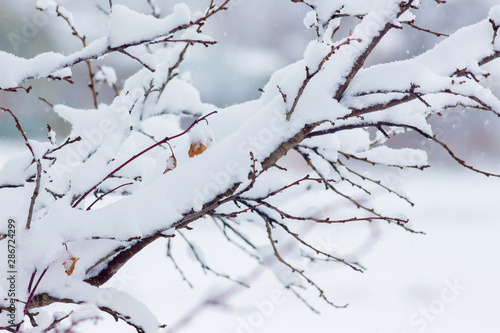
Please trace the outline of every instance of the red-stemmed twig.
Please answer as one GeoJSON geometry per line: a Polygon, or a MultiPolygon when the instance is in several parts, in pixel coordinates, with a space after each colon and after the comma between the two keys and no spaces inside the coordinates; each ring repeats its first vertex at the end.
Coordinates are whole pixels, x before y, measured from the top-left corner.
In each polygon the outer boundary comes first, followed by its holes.
{"type": "Polygon", "coordinates": [[[34,207],[36,199],[39,193],[41,173],[42,173],[42,167],[40,159],[36,158],[34,151],[27,137],[25,132],[22,128],[19,120],[11,110],[7,108],[0,107],[0,110],[7,112],[12,116],[15,122],[16,127],[21,134],[25,142],[25,143],[29,150],[37,167],[35,187],[30,203],[27,220],[26,227],[28,229],[30,228],[34,207]]]}
{"type": "MultiPolygon", "coordinates": [[[[347,38],[346,40],[339,44],[331,47],[330,51],[320,62],[316,70],[312,74],[307,66],[305,68],[306,73],[306,77],[298,91],[291,108],[286,114],[286,119],[289,121],[302,95],[310,80],[317,74],[322,70],[324,65],[337,50],[344,45],[347,45],[351,43],[351,41],[356,41],[361,42],[360,39],[347,38]]],[[[283,92],[280,91],[282,95],[283,97],[283,92]]]]}
{"type": "MultiPolygon", "coordinates": [[[[24,310],[24,314],[26,315],[26,312],[27,314],[29,304],[33,298],[34,295],[39,284],[47,271],[49,267],[48,267],[44,269],[34,286],[33,288],[28,290],[30,293],[26,302],[24,310]]],[[[36,268],[32,275],[29,285],[29,287],[31,287],[34,277],[36,274],[37,271],[36,268]]]]}
{"type": "Polygon", "coordinates": [[[115,191],[120,188],[126,186],[131,185],[134,183],[130,182],[118,186],[107,192],[98,197],[92,204],[87,207],[87,211],[91,209],[94,204],[95,204],[105,196],[115,191]]]}
{"type": "Polygon", "coordinates": [[[137,158],[141,156],[149,151],[154,148],[172,139],[174,139],[183,135],[190,131],[193,126],[200,122],[204,120],[211,115],[217,113],[217,111],[214,111],[194,121],[187,129],[180,133],[176,135],[170,137],[168,136],[145,149],[129,158],[129,159],[116,168],[107,175],[100,181],[91,188],[80,197],[71,207],[75,208],[82,202],[84,198],[98,187],[102,183],[124,167],[137,158]]]}
{"type": "Polygon", "coordinates": [[[21,86],[17,86],[19,87],[14,87],[6,89],[1,89],[8,92],[16,92],[20,89],[25,91],[26,93],[30,93],[30,92],[32,88],[32,86],[28,86],[28,88],[23,87],[21,86]]]}
{"type": "Polygon", "coordinates": [[[298,269],[292,265],[287,262],[280,254],[276,246],[277,241],[273,238],[272,234],[270,221],[266,218],[263,217],[265,224],[269,240],[275,256],[280,262],[292,270],[292,272],[299,274],[303,278],[319,292],[319,297],[323,299],[327,303],[332,306],[338,308],[344,308],[348,305],[346,304],[342,306],[337,305],[332,302],[326,297],[325,293],[315,282],[305,275],[303,269],[298,269]]]}
{"type": "MultiPolygon", "coordinates": [[[[62,13],[59,9],[59,4],[56,9],[57,16],[64,18],[63,19],[72,30],[72,34],[78,38],[81,42],[84,48],[87,46],[86,40],[86,36],[80,34],[69,18],[69,17],[62,13]]],[[[91,90],[93,101],[94,108],[98,109],[97,94],[95,87],[94,75],[91,66],[90,60],[85,61],[89,77],[90,82],[89,83],[89,87],[91,90]]]]}

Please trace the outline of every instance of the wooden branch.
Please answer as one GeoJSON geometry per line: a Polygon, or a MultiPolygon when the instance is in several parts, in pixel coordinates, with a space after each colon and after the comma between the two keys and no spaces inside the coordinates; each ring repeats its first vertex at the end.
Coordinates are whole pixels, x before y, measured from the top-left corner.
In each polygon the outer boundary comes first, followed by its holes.
{"type": "MultiPolygon", "coordinates": [[[[118,46],[112,47],[107,43],[107,38],[103,37],[95,41],[77,52],[65,57],[65,59],[53,67],[48,69],[50,73],[52,73],[62,69],[72,67],[77,64],[83,62],[100,58],[110,53],[126,49],[134,46],[153,43],[159,38],[172,38],[171,36],[177,32],[195,26],[200,27],[204,25],[207,19],[219,12],[228,8],[226,6],[230,0],[226,0],[223,4],[215,8],[210,9],[207,14],[197,19],[186,24],[180,25],[161,35],[147,39],[129,42],[118,46]],[[102,47],[96,47],[96,45],[102,45],[102,47]]],[[[18,85],[25,81],[30,79],[43,77],[45,76],[39,74],[38,69],[30,73],[19,79],[17,85],[18,85]]],[[[12,89],[13,87],[6,86],[8,87],[0,87],[0,90],[12,89]]],[[[51,77],[50,74],[45,77],[51,77]]],[[[190,40],[185,40],[183,41],[187,42],[190,40]]]]}
{"type": "Polygon", "coordinates": [[[211,115],[217,113],[217,111],[214,111],[196,120],[185,130],[178,134],[171,137],[166,137],[131,157],[126,161],[112,171],[96,184],[81,196],[71,207],[75,208],[82,202],[84,198],[106,180],[112,176],[117,172],[134,160],[152,149],[165,143],[168,141],[176,138],[182,136],[191,130],[193,126],[200,122],[204,120],[211,115]]]}
{"type": "Polygon", "coordinates": [[[270,222],[267,218],[264,218],[266,228],[269,240],[274,252],[275,257],[283,264],[289,268],[290,268],[292,272],[296,273],[303,278],[319,292],[319,297],[323,299],[327,303],[332,306],[338,308],[343,308],[347,307],[347,304],[343,305],[344,306],[339,306],[330,301],[326,296],[324,292],[315,282],[305,275],[303,270],[296,268],[283,259],[280,254],[276,246],[277,241],[273,239],[270,222]]]}
{"type": "Polygon", "coordinates": [[[19,120],[11,110],[6,108],[0,107],[0,109],[10,114],[13,118],[15,122],[16,127],[21,134],[30,152],[33,157],[33,159],[36,164],[36,179],[35,186],[33,194],[31,198],[26,225],[26,229],[30,229],[33,212],[36,199],[39,193],[40,185],[40,181],[42,170],[42,166],[40,160],[36,157],[33,149],[19,121],[19,120]]]}
{"type": "Polygon", "coordinates": [[[438,37],[449,37],[450,35],[433,31],[428,29],[422,28],[414,24],[414,22],[402,22],[405,24],[417,30],[422,31],[427,33],[432,34],[438,37]]]}
{"type": "Polygon", "coordinates": [[[379,122],[380,125],[388,126],[392,126],[403,127],[411,129],[416,132],[422,136],[435,142],[447,151],[448,154],[457,162],[464,167],[469,169],[477,173],[483,174],[488,177],[499,177],[500,179],[500,174],[496,174],[488,172],[483,171],[473,167],[473,166],[469,165],[463,160],[456,156],[452,149],[451,149],[443,142],[439,140],[436,136],[432,136],[422,131],[418,127],[406,124],[402,124],[387,122],[379,122]]]}
{"type": "MultiPolygon", "coordinates": [[[[340,101],[344,93],[349,86],[352,80],[363,66],[367,58],[382,39],[394,26],[391,22],[387,22],[384,27],[371,41],[367,48],[363,51],[361,55],[357,57],[352,68],[346,78],[343,84],[341,84],[334,95],[334,98],[338,101],[340,101]]],[[[400,3],[400,11],[396,14],[396,18],[398,18],[412,6],[413,0],[408,0],[410,1],[400,3]]]]}
{"type": "Polygon", "coordinates": [[[34,210],[34,206],[39,193],[41,179],[42,167],[41,163],[39,159],[35,159],[36,165],[36,179],[35,186],[30,202],[26,226],[27,229],[30,229],[34,210]]]}
{"type": "MultiPolygon", "coordinates": [[[[330,51],[320,62],[317,68],[314,72],[310,73],[309,67],[305,66],[306,77],[298,91],[291,108],[286,114],[286,119],[289,121],[305,89],[312,78],[320,72],[325,64],[336,51],[342,46],[350,44],[352,40],[357,40],[355,41],[362,42],[358,39],[354,39],[348,38],[343,42],[336,45],[332,46],[330,51]]],[[[279,87],[278,88],[282,96],[286,104],[286,94],[285,96],[279,87]]]]}
{"type": "Polygon", "coordinates": [[[126,186],[134,184],[131,182],[128,183],[122,184],[108,191],[97,198],[92,204],[88,206],[86,210],[90,210],[94,204],[95,204],[105,196],[115,191],[120,188],[126,186]]]}

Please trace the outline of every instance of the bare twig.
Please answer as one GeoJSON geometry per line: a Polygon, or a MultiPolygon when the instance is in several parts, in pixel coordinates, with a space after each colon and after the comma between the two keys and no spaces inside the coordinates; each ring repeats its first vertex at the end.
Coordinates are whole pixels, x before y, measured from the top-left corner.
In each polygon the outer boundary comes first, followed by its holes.
{"type": "Polygon", "coordinates": [[[250,241],[240,232],[234,228],[221,217],[212,217],[214,222],[214,223],[223,234],[228,241],[251,257],[255,259],[257,262],[262,263],[260,257],[251,252],[245,247],[239,244],[234,240],[230,237],[226,231],[226,228],[230,230],[237,236],[253,249],[257,249],[254,244],[250,241]],[[220,227],[216,220],[218,220],[223,224],[220,227]]]}
{"type": "Polygon", "coordinates": [[[118,51],[123,54],[124,54],[137,61],[143,66],[151,72],[155,72],[155,69],[149,66],[141,60],[128,52],[125,50],[123,49],[118,51]]]}
{"type": "Polygon", "coordinates": [[[32,88],[32,86],[28,86],[28,88],[23,87],[21,86],[17,86],[19,87],[14,87],[6,89],[4,89],[4,91],[9,92],[16,92],[20,89],[25,91],[26,93],[30,93],[30,92],[32,88]]]}
{"type": "MultiPolygon", "coordinates": [[[[84,48],[87,46],[86,41],[86,35],[81,35],[75,27],[67,16],[62,13],[59,9],[59,4],[56,9],[57,16],[64,18],[63,19],[72,30],[72,34],[78,38],[81,42],[84,48]]],[[[93,101],[94,108],[98,109],[97,94],[95,87],[94,76],[91,66],[90,59],[85,61],[90,81],[89,86],[91,90],[93,101]]]]}
{"type": "Polygon", "coordinates": [[[34,191],[30,203],[27,220],[26,227],[28,229],[30,228],[35,202],[37,197],[39,193],[41,173],[42,173],[42,166],[40,160],[36,156],[34,151],[27,137],[25,132],[22,128],[20,123],[18,119],[15,115],[11,110],[6,108],[0,107],[0,110],[7,112],[12,116],[15,122],[16,127],[21,134],[36,164],[36,181],[34,191]]]}
{"type": "MultiPolygon", "coordinates": [[[[45,268],[39,277],[37,281],[32,289],[29,289],[29,295],[24,308],[24,314],[26,314],[30,307],[29,307],[32,300],[37,289],[39,284],[43,278],[49,267],[48,267],[46,268],[45,268]]],[[[31,278],[30,285],[31,287],[31,284],[37,271],[36,268],[31,278]]]]}
{"type": "Polygon", "coordinates": [[[276,246],[277,241],[273,239],[270,223],[268,219],[264,217],[264,220],[269,240],[274,252],[275,257],[283,264],[292,270],[292,272],[296,273],[306,280],[310,284],[319,292],[319,297],[323,299],[327,303],[332,306],[338,308],[344,308],[348,304],[341,306],[336,305],[329,300],[326,296],[324,292],[315,282],[305,275],[303,270],[297,269],[282,258],[276,246]]]}
{"type": "MultiPolygon", "coordinates": [[[[321,71],[324,65],[335,52],[342,46],[347,45],[351,43],[351,41],[355,41],[362,42],[358,39],[354,39],[348,38],[340,44],[332,46],[330,51],[320,62],[317,68],[314,72],[310,73],[310,69],[306,66],[305,68],[306,76],[301,86],[298,91],[291,108],[286,114],[286,118],[288,121],[291,117],[305,89],[312,78],[321,71]]],[[[283,97],[286,102],[286,96],[280,91],[283,97]]]]}
{"type": "Polygon", "coordinates": [[[182,270],[178,265],[173,256],[171,252],[171,239],[169,239],[167,243],[167,247],[166,256],[171,260],[174,265],[175,269],[180,273],[183,280],[184,281],[188,284],[190,288],[194,288],[193,285],[187,278],[182,270]]]}
{"type": "Polygon", "coordinates": [[[183,135],[190,131],[193,126],[200,122],[204,120],[211,115],[218,112],[214,111],[194,121],[187,129],[180,133],[171,137],[168,136],[152,145],[138,153],[134,155],[126,161],[112,171],[107,175],[99,182],[82,195],[72,206],[74,208],[78,206],[83,200],[86,196],[94,190],[107,179],[114,175],[117,172],[134,160],[152,149],[170,140],[174,139],[183,135]]]}
{"type": "Polygon", "coordinates": [[[115,191],[120,188],[126,186],[131,185],[134,183],[130,182],[118,186],[108,191],[97,198],[93,203],[88,206],[86,210],[90,210],[93,205],[95,204],[105,196],[115,191]]]}
{"type": "Polygon", "coordinates": [[[419,27],[412,22],[401,22],[413,28],[427,33],[432,34],[438,37],[449,37],[449,35],[447,34],[437,32],[427,29],[419,27]]]}
{"type": "Polygon", "coordinates": [[[197,251],[194,246],[181,231],[178,231],[178,232],[188,245],[191,251],[194,255],[196,259],[200,264],[204,272],[208,271],[214,274],[219,277],[221,277],[241,285],[242,286],[249,288],[249,286],[245,283],[241,281],[233,279],[229,275],[220,273],[216,271],[206,264],[200,257],[197,251]]]}
{"type": "Polygon", "coordinates": [[[36,165],[36,180],[34,189],[30,202],[26,226],[27,229],[30,229],[34,210],[34,206],[36,201],[36,199],[39,193],[42,170],[42,166],[41,163],[39,159],[35,159],[36,165]]]}

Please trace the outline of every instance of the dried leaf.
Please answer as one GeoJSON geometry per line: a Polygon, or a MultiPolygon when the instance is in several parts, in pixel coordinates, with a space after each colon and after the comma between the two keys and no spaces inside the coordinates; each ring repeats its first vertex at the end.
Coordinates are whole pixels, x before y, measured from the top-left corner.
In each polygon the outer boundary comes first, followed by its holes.
{"type": "Polygon", "coordinates": [[[204,152],[207,148],[203,143],[199,142],[195,142],[193,143],[192,143],[188,152],[189,157],[191,158],[204,152]]]}
{"type": "Polygon", "coordinates": [[[162,173],[164,174],[176,168],[177,164],[177,163],[176,159],[174,155],[171,155],[167,160],[167,165],[165,171],[162,173]]]}
{"type": "Polygon", "coordinates": [[[62,264],[64,268],[67,275],[70,276],[72,275],[75,268],[76,262],[81,258],[75,257],[74,257],[70,251],[67,251],[67,257],[65,261],[62,264]]]}

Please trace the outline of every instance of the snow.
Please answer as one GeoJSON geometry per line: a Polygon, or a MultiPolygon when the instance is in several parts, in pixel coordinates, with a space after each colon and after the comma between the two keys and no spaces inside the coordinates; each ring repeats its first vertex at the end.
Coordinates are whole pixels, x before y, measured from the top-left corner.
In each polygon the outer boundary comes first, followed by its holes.
{"type": "MultiPolygon", "coordinates": [[[[408,212],[415,228],[427,232],[425,237],[404,232],[395,226],[380,224],[345,226],[341,229],[329,226],[329,230],[322,227],[310,235],[326,245],[347,253],[363,240],[360,235],[376,234],[372,250],[358,257],[368,269],[363,275],[336,268],[314,271],[312,277],[316,278],[337,303],[350,303],[348,309],[331,309],[316,302],[314,306],[320,306],[322,315],[318,316],[311,312],[290,293],[283,290],[283,302],[273,303],[273,308],[258,327],[260,332],[274,332],[278,329],[303,331],[313,329],[317,332],[330,332],[332,328],[346,332],[397,331],[417,332],[424,324],[419,309],[435,304],[449,285],[457,283],[465,288],[451,303],[445,303],[446,311],[434,316],[436,320],[427,322],[427,332],[431,333],[452,330],[459,333],[477,329],[487,331],[498,324],[491,295],[500,295],[496,282],[497,273],[495,266],[484,266],[481,262],[494,262],[498,233],[496,194],[497,183],[469,172],[454,173],[444,170],[412,175],[405,187],[416,204],[416,209],[408,212]],[[354,320],[361,317],[364,321],[354,320]],[[473,320],[480,317],[482,321],[473,320]]],[[[220,290],[225,284],[229,288],[232,284],[189,268],[189,279],[195,279],[195,290],[178,286],[179,278],[163,254],[161,241],[148,248],[123,269],[129,281],[123,287],[148,305],[153,306],[157,317],[165,320],[171,326],[192,306],[196,305],[200,290],[208,288],[220,290]],[[166,299],[175,299],[175,308],[166,299]],[[144,274],[153,268],[156,274],[144,274]]],[[[247,305],[232,315],[212,309],[201,315],[184,330],[185,332],[235,330],[241,322],[239,318],[248,323],[249,316],[260,311],[256,304],[264,304],[275,290],[282,290],[279,283],[268,275],[263,275],[253,283],[252,289],[243,293],[238,302],[247,305]]],[[[193,232],[200,234],[198,246],[208,250],[207,259],[212,266],[227,265],[227,256],[212,255],[212,251],[228,251],[225,242],[217,242],[217,229],[198,222],[193,232]],[[204,246],[202,239],[210,243],[204,246]]],[[[96,326],[92,323],[82,324],[83,331],[104,332],[115,326],[114,320],[104,316],[104,324],[96,326]]],[[[388,197],[380,197],[379,201],[393,210],[398,204],[388,197]]],[[[235,253],[234,260],[241,260],[240,265],[231,266],[237,271],[246,261],[235,253]]],[[[118,297],[117,301],[130,304],[129,300],[118,297]]],[[[109,282],[119,284],[120,276],[109,282]]]]}
{"type": "Polygon", "coordinates": [[[496,5],[491,8],[488,15],[488,18],[491,19],[496,26],[500,26],[500,5],[496,5]]]}
{"type": "MultiPolygon", "coordinates": [[[[462,69],[478,76],[487,74],[477,63],[494,53],[491,24],[486,20],[462,29],[431,50],[412,59],[369,67],[360,71],[339,101],[332,98],[356,64],[356,57],[363,53],[389,22],[399,27],[397,16],[400,0],[354,1],[342,7],[339,1],[311,0],[319,12],[318,19],[325,21],[336,11],[363,16],[361,23],[353,29],[352,40],[342,39],[335,44],[325,39],[309,43],[302,59],[274,73],[258,99],[224,108],[204,103],[189,74],[177,75],[181,69],[171,72],[186,44],[150,46],[151,54],[145,56],[146,48],[136,47],[134,55],[152,67],[139,70],[123,83],[124,88],[112,102],[90,110],[55,104],[53,111],[71,125],[70,139],[82,138],[63,147],[61,142],[29,141],[44,170],[39,179],[29,151],[5,162],[0,183],[25,186],[0,190],[0,217],[4,220],[11,217],[24,226],[35,187],[40,181],[40,192],[36,197],[30,229],[19,228],[20,285],[27,285],[33,270],[47,272],[36,292],[47,292],[56,297],[69,298],[118,311],[147,332],[157,332],[160,323],[143,303],[158,302],[158,294],[142,301],[113,286],[94,287],[82,281],[113,258],[115,249],[133,245],[139,237],[161,234],[177,235],[173,227],[187,215],[201,210],[230,189],[241,190],[254,181],[249,176],[253,170],[260,172],[267,158],[294,137],[307,124],[322,124],[318,129],[332,129],[346,127],[366,127],[377,122],[390,122],[413,127],[431,135],[432,130],[426,119],[429,114],[459,104],[477,106],[476,95],[492,108],[500,109],[500,102],[492,93],[470,78],[453,74],[462,69]],[[404,104],[396,104],[381,111],[349,117],[353,108],[370,108],[406,96],[416,97],[404,104]],[[64,270],[69,251],[79,260],[71,277],[64,270]],[[202,115],[208,117],[185,132],[186,121],[193,121],[202,115]],[[207,147],[190,154],[193,144],[207,147]],[[108,257],[97,266],[91,266],[104,255],[108,257]]],[[[301,267],[307,267],[332,293],[335,304],[355,302],[370,296],[374,283],[382,285],[387,281],[387,269],[393,269],[391,277],[398,291],[409,294],[403,281],[410,279],[409,271],[398,272],[408,259],[401,251],[418,248],[401,229],[372,221],[364,224],[329,225],[301,224],[307,237],[324,237],[331,230],[346,230],[346,244],[322,240],[318,242],[325,251],[343,254],[349,259],[378,264],[386,271],[370,276],[371,285],[356,295],[351,283],[363,284],[363,278],[341,268],[333,278],[317,273],[325,266],[301,261],[299,249],[279,226],[273,225],[272,237],[277,243],[259,242],[253,249],[271,269],[264,274],[260,265],[253,269],[267,281],[297,282],[273,255],[273,245],[301,267]],[[372,258],[378,238],[395,235],[415,246],[410,248],[402,241],[384,249],[383,263],[372,258]]],[[[0,76],[0,87],[5,89],[19,85],[29,78],[70,75],[70,66],[83,59],[99,58],[116,49],[157,39],[168,38],[191,23],[191,11],[186,4],[176,4],[171,14],[160,20],[115,3],[110,14],[108,34],[97,38],[86,47],[69,55],[49,51],[27,60],[0,50],[0,62],[8,64],[0,76]]],[[[383,164],[422,166],[427,164],[427,155],[421,150],[372,146],[373,138],[365,128],[352,128],[320,139],[304,140],[305,146],[336,160],[340,151],[383,164]]],[[[330,194],[320,196],[316,190],[325,184],[298,185],[289,191],[289,204],[281,194],[269,200],[288,211],[340,216],[353,216],[343,199],[350,198],[365,205],[366,198],[358,194],[356,184],[339,181],[334,185],[343,198],[330,194]]],[[[247,195],[266,195],[295,180],[303,171],[300,166],[280,178],[281,168],[271,168],[247,195]]],[[[371,317],[365,313],[362,321],[350,321],[351,329],[382,327],[386,330],[406,329],[405,323],[382,320],[390,304],[371,317]]],[[[471,284],[436,266],[441,275],[438,287],[426,291],[433,296],[426,306],[458,284],[471,284]]],[[[205,233],[193,246],[204,250],[203,261],[210,259],[211,245],[203,246],[203,239],[219,249],[228,242],[217,242],[212,229],[206,229],[207,219],[197,224],[205,233]]],[[[144,250],[142,262],[133,261],[127,265],[153,264],[162,289],[172,272],[157,265],[165,261],[144,250]]],[[[185,314],[193,301],[172,310],[175,298],[165,297],[155,309],[175,321],[185,314]]],[[[216,262],[226,269],[239,268],[239,275],[254,267],[244,259],[232,266],[227,263],[235,259],[224,249],[216,262]]],[[[238,225],[252,238],[267,228],[258,221],[249,218],[238,225]]],[[[316,154],[309,158],[326,177],[336,174],[329,163],[316,154]]],[[[413,328],[430,324],[410,309],[409,316],[398,307],[399,318],[408,318],[413,328]]],[[[244,311],[244,318],[217,323],[248,330],[255,326],[244,311]]],[[[382,196],[380,212],[395,216],[401,206],[382,196]]],[[[118,82],[114,69],[103,66],[96,79],[106,79],[109,85],[118,82]]],[[[407,179],[413,169],[380,174],[385,184],[390,178],[407,179]]],[[[210,40],[198,34],[194,26],[179,34],[183,38],[210,40]]],[[[376,298],[398,302],[399,293],[386,290],[376,298]]],[[[39,0],[38,5],[53,12],[54,1],[39,0]]],[[[413,271],[417,281],[426,280],[425,273],[413,271]]],[[[295,231],[299,221],[283,222],[295,231]]],[[[209,296],[214,297],[225,288],[213,288],[209,296]]],[[[268,215],[280,221],[280,212],[270,211],[268,215]]],[[[446,251],[433,244],[434,256],[446,251]]],[[[348,169],[341,167],[337,178],[345,177],[348,169]]],[[[360,306],[363,312],[375,307],[366,303],[360,306]]],[[[498,9],[492,9],[490,16],[496,22],[498,9]]],[[[19,299],[26,299],[28,291],[23,288],[19,299]]],[[[278,309],[276,297],[270,297],[274,308],[278,309]]],[[[311,23],[313,14],[309,13],[304,22],[311,23]]],[[[416,189],[428,193],[430,185],[416,189]]],[[[356,174],[356,181],[369,182],[356,174]]],[[[276,322],[268,327],[276,331],[276,322]]],[[[399,20],[412,18],[409,14],[399,20]]]]}
{"type": "Polygon", "coordinates": [[[113,85],[117,83],[117,76],[115,71],[113,67],[107,66],[101,66],[99,71],[95,74],[95,80],[99,80],[104,81],[106,82],[108,86],[112,87],[113,85]]]}
{"type": "Polygon", "coordinates": [[[401,149],[393,149],[386,146],[378,146],[364,152],[355,155],[361,158],[365,158],[373,162],[383,164],[390,165],[413,166],[421,167],[427,165],[427,155],[425,151],[414,149],[407,148],[401,149]]]}
{"type": "Polygon", "coordinates": [[[315,25],[317,24],[316,17],[316,12],[314,11],[309,11],[306,15],[303,21],[304,24],[306,28],[310,28],[315,25]]]}
{"type": "Polygon", "coordinates": [[[123,5],[113,5],[112,12],[110,17],[109,38],[109,43],[110,47],[117,47],[121,45],[131,44],[135,44],[143,41],[165,36],[173,32],[177,28],[189,23],[191,18],[191,13],[189,7],[183,3],[174,5],[173,11],[170,15],[162,19],[160,19],[134,11],[123,5]]]}
{"type": "MultiPolygon", "coordinates": [[[[497,240],[500,230],[496,217],[499,213],[496,202],[497,183],[465,171],[458,172],[442,169],[413,174],[404,186],[417,206],[408,213],[416,229],[426,231],[426,235],[410,234],[393,225],[383,223],[371,224],[319,227],[308,236],[319,244],[356,256],[368,270],[362,274],[335,266],[313,270],[312,276],[337,303],[350,303],[346,309],[335,309],[323,306],[314,295],[311,299],[321,312],[319,316],[308,309],[289,292],[284,290],[273,275],[260,275],[249,290],[243,289],[230,304],[236,305],[236,311],[228,313],[216,307],[209,307],[179,332],[233,332],[246,325],[257,332],[298,332],[311,331],[325,333],[335,330],[347,333],[368,332],[419,332],[424,324],[420,309],[431,308],[432,321],[427,321],[426,332],[433,333],[449,332],[466,333],[476,330],[490,331],[499,324],[495,308],[495,298],[500,297],[497,278],[500,273],[495,265],[484,265],[485,262],[495,262],[495,256],[500,250],[497,240]],[[439,309],[441,295],[451,285],[458,284],[458,296],[454,299],[451,292],[445,292],[444,312],[439,309]],[[372,248],[364,253],[360,245],[372,236],[373,240],[372,248]],[[280,302],[267,302],[279,292],[283,293],[280,302]],[[259,315],[263,317],[263,321],[256,321],[259,315]]],[[[164,242],[158,242],[148,248],[123,269],[126,275],[133,277],[126,289],[156,309],[158,318],[172,318],[165,323],[173,328],[187,311],[197,306],[207,295],[200,296],[201,290],[219,290],[232,287],[231,283],[203,273],[196,267],[197,263],[182,265],[195,286],[194,290],[180,283],[180,278],[163,254],[164,242]],[[176,299],[173,305],[160,299],[176,299]],[[153,268],[156,274],[146,274],[153,268]]],[[[217,229],[206,223],[197,223],[194,230],[189,233],[206,252],[208,263],[216,267],[232,267],[236,271],[253,271],[251,263],[235,250],[228,256],[226,242],[216,242],[221,237],[217,229]]],[[[400,204],[386,196],[378,200],[388,209],[400,204]]],[[[86,331],[105,332],[108,328],[89,324],[86,331]]]]}
{"type": "Polygon", "coordinates": [[[205,114],[216,109],[216,107],[202,103],[199,92],[193,86],[182,79],[173,78],[166,89],[154,107],[147,111],[146,115],[148,117],[164,113],[175,114],[179,114],[187,110],[191,114],[205,114]]]}
{"type": "Polygon", "coordinates": [[[54,16],[58,15],[57,14],[56,11],[58,7],[58,5],[56,1],[52,0],[37,0],[36,3],[37,8],[38,8],[47,12],[54,16]]]}

